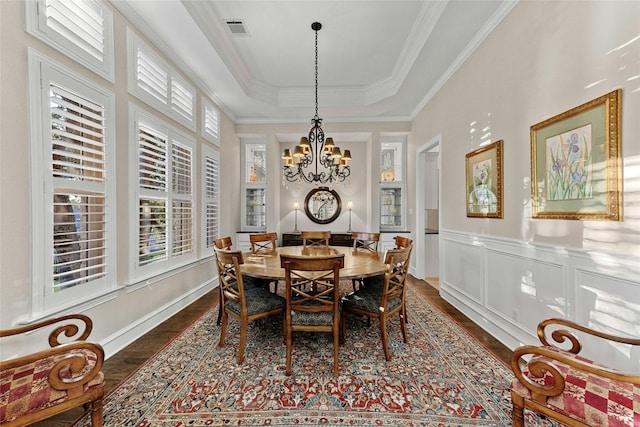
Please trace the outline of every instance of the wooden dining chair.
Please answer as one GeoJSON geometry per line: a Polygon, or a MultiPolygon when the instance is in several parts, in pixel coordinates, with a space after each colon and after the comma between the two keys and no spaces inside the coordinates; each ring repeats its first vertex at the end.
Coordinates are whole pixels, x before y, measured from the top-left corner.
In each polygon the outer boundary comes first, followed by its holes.
{"type": "MultiPolygon", "coordinates": [[[[219,249],[232,250],[232,240],[230,236],[227,236],[214,240],[214,247],[219,249]]],[[[222,314],[223,308],[222,288],[219,284],[218,288],[219,290],[219,309],[216,324],[219,326],[221,323],[222,314]]]]}
{"type": "Polygon", "coordinates": [[[249,238],[251,246],[251,250],[252,254],[258,254],[271,255],[276,252],[277,242],[278,237],[276,232],[271,232],[267,233],[250,234],[249,238]]]}
{"type": "Polygon", "coordinates": [[[312,246],[329,246],[329,242],[331,237],[331,231],[302,231],[301,236],[303,243],[303,247],[312,246]]]}
{"type": "MultiPolygon", "coordinates": [[[[377,255],[379,239],[380,239],[380,233],[358,232],[352,232],[353,250],[354,253],[362,253],[372,255],[377,255]]],[[[363,278],[352,279],[352,284],[354,292],[357,290],[357,283],[361,286],[363,285],[363,278]]]]}
{"type": "Polygon", "coordinates": [[[286,303],[284,298],[263,288],[257,287],[246,289],[244,285],[242,273],[243,255],[241,251],[231,251],[215,248],[216,257],[219,279],[219,285],[222,290],[222,304],[223,308],[219,347],[224,347],[229,315],[240,322],[240,340],[237,360],[238,364],[243,364],[248,332],[248,324],[255,320],[283,313],[286,303]]]}
{"type": "Polygon", "coordinates": [[[405,284],[411,251],[411,247],[388,250],[385,255],[386,270],[379,286],[370,286],[369,284],[355,292],[343,298],[342,303],[342,329],[345,330],[345,321],[347,313],[379,319],[382,347],[387,361],[391,360],[388,342],[387,323],[394,315],[399,315],[403,342],[408,343],[406,324],[405,284]]]}
{"type": "Polygon", "coordinates": [[[214,246],[217,248],[222,249],[231,250],[233,244],[230,236],[226,236],[219,239],[214,240],[214,246]]]}
{"type": "MultiPolygon", "coordinates": [[[[251,246],[251,253],[254,255],[264,255],[268,256],[277,255],[277,241],[278,237],[276,232],[271,232],[267,233],[250,234],[249,238],[251,246]]],[[[274,285],[273,292],[277,292],[278,282],[277,280],[261,279],[256,281],[256,286],[266,287],[270,288],[272,282],[274,285]]]]}
{"type": "Polygon", "coordinates": [[[339,355],[338,351],[341,334],[339,285],[340,281],[340,269],[344,267],[344,254],[339,255],[311,257],[281,255],[281,267],[285,269],[286,293],[285,327],[286,349],[286,376],[291,374],[292,347],[293,343],[292,333],[302,331],[331,333],[333,337],[333,350],[334,360],[333,373],[336,378],[339,374],[339,355]]]}
{"type": "Polygon", "coordinates": [[[413,241],[409,238],[402,236],[398,235],[393,239],[395,240],[396,248],[406,248],[412,246],[413,241]]]}
{"type": "MultiPolygon", "coordinates": [[[[395,240],[396,248],[403,248],[412,247],[413,242],[412,239],[402,236],[398,235],[393,239],[395,240]]],[[[405,322],[409,323],[408,322],[408,318],[409,317],[405,316],[405,322]]]]}

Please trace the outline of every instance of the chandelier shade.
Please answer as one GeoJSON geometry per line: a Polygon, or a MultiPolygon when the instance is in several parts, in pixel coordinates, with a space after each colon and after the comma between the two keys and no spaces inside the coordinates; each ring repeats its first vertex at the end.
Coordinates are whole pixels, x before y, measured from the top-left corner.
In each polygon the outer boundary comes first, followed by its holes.
{"type": "Polygon", "coordinates": [[[282,157],[284,161],[283,172],[283,178],[290,182],[303,181],[310,183],[342,182],[351,174],[349,163],[351,159],[350,151],[345,149],[343,153],[334,143],[333,138],[329,137],[325,140],[325,136],[322,127],[322,120],[318,115],[318,32],[322,27],[321,23],[315,22],[310,26],[315,32],[315,115],[311,120],[311,128],[307,137],[302,137],[299,144],[293,150],[293,154],[290,149],[285,149],[282,157]]]}

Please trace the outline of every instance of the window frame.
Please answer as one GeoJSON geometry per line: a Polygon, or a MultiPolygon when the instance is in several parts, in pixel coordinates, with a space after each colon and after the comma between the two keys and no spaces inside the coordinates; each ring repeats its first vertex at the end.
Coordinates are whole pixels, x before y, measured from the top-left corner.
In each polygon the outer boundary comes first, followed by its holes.
{"type": "Polygon", "coordinates": [[[112,83],[114,82],[114,34],[113,13],[106,6],[104,2],[97,0],[85,0],[99,7],[104,16],[103,35],[103,57],[102,61],[88,53],[85,49],[66,36],[47,25],[46,7],[46,0],[25,0],[26,31],[30,34],[66,55],[112,83]]]}
{"type": "Polygon", "coordinates": [[[196,143],[193,137],[181,132],[161,118],[131,103],[129,107],[130,142],[129,161],[130,202],[131,206],[129,228],[129,251],[129,286],[143,286],[150,283],[149,279],[159,277],[181,267],[188,265],[197,259],[197,239],[196,226],[199,216],[199,209],[195,195],[196,151],[196,143]],[[162,132],[166,135],[167,178],[165,196],[161,196],[163,192],[141,189],[139,175],[139,156],[138,152],[140,123],[162,132]],[[149,263],[145,265],[140,265],[139,252],[140,226],[139,215],[141,207],[140,202],[141,198],[147,198],[159,200],[166,200],[166,213],[167,217],[165,225],[166,241],[166,259],[149,263]],[[191,239],[192,243],[190,252],[174,256],[171,252],[173,245],[173,213],[171,208],[174,200],[187,200],[191,202],[191,239]],[[173,177],[172,172],[172,147],[174,143],[189,147],[191,151],[191,194],[187,196],[183,194],[178,195],[172,188],[173,177]]]}
{"type": "Polygon", "coordinates": [[[196,104],[196,89],[171,66],[140,37],[131,28],[127,27],[127,60],[128,89],[129,93],[182,125],[195,132],[196,104]],[[165,100],[163,101],[138,84],[138,51],[141,51],[151,64],[166,75],[166,86],[163,93],[165,100]],[[173,106],[178,102],[178,91],[174,89],[176,84],[181,86],[191,96],[190,111],[190,118],[178,108],[173,106]]]}
{"type": "MultiPolygon", "coordinates": [[[[116,290],[116,266],[114,261],[106,263],[103,277],[79,286],[70,287],[54,293],[52,289],[53,277],[53,256],[46,251],[53,248],[53,196],[55,188],[51,162],[51,131],[50,87],[53,82],[104,106],[104,137],[105,179],[103,185],[104,196],[105,224],[104,228],[105,256],[107,260],[116,260],[116,243],[115,214],[116,210],[115,165],[116,152],[115,129],[115,94],[28,47],[29,98],[31,138],[31,193],[43,197],[32,197],[31,213],[33,228],[31,235],[32,249],[32,296],[30,318],[35,319],[62,312],[69,309],[80,310],[102,298],[109,298],[116,290]]],[[[74,182],[70,180],[68,190],[82,192],[85,186],[82,181],[74,182]]]]}

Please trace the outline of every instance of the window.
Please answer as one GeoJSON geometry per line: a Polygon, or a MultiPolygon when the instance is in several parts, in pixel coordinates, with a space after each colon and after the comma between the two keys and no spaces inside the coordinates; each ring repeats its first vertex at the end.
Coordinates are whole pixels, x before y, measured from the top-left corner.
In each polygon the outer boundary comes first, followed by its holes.
{"type": "Polygon", "coordinates": [[[265,140],[246,139],[242,139],[242,150],[241,154],[242,158],[241,167],[243,171],[241,215],[242,219],[241,227],[242,231],[266,231],[267,223],[267,177],[266,173],[267,167],[266,161],[267,157],[266,144],[265,140]]]}
{"type": "Polygon", "coordinates": [[[137,245],[134,250],[137,255],[133,268],[136,278],[145,277],[165,271],[192,260],[195,256],[194,245],[194,230],[193,153],[194,141],[181,133],[136,107],[131,106],[135,140],[132,144],[131,158],[137,159],[133,173],[132,182],[136,182],[134,205],[137,211],[136,216],[138,220],[134,233],[137,237],[133,243],[137,245]]]}
{"type": "Polygon", "coordinates": [[[195,108],[195,89],[178,75],[176,71],[164,61],[130,29],[128,29],[129,63],[129,92],[143,101],[192,130],[195,130],[194,112],[195,108]]]}
{"type": "Polygon", "coordinates": [[[214,240],[219,238],[219,218],[220,213],[219,208],[219,193],[220,189],[219,178],[220,166],[219,153],[207,146],[203,146],[203,163],[202,167],[203,179],[203,204],[204,234],[205,238],[203,242],[202,253],[203,256],[208,256],[214,254],[214,240]]]}
{"type": "Polygon", "coordinates": [[[101,2],[93,0],[79,0],[75,1],[55,0],[29,0],[24,3],[27,20],[26,31],[55,48],[112,82],[114,81],[114,61],[113,18],[111,13],[101,2]]]}
{"type": "Polygon", "coordinates": [[[218,110],[213,107],[210,103],[203,99],[202,103],[203,107],[202,131],[201,132],[203,137],[213,143],[219,146],[220,145],[219,132],[219,115],[218,110]]]}
{"type": "Polygon", "coordinates": [[[32,141],[32,192],[43,196],[33,199],[33,222],[36,228],[33,233],[34,285],[33,309],[35,313],[57,309],[64,304],[108,289],[115,282],[113,262],[116,247],[113,243],[115,202],[113,182],[114,158],[113,120],[114,102],[113,94],[79,77],[30,50],[29,63],[32,125],[34,129],[32,141]]]}

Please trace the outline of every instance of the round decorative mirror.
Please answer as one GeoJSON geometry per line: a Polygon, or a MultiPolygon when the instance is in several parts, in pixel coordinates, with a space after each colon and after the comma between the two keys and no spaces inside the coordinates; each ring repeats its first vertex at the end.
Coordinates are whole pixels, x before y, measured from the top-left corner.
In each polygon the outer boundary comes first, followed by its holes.
{"type": "Polygon", "coordinates": [[[320,224],[325,224],[333,222],[339,215],[341,211],[341,199],[337,192],[326,187],[320,187],[310,191],[306,196],[304,204],[305,212],[309,219],[314,222],[320,224]]]}

